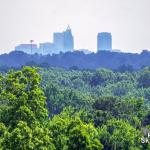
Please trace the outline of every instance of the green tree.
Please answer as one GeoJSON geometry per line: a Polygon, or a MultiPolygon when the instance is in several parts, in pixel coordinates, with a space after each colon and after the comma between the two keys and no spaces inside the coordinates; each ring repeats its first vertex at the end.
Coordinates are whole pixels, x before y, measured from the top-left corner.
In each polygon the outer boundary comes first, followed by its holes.
{"type": "Polygon", "coordinates": [[[1,96],[0,97],[1,101],[6,101],[9,108],[6,112],[4,111],[3,117],[5,117],[1,120],[8,125],[12,125],[12,127],[16,125],[19,121],[24,121],[28,123],[28,125],[37,120],[42,122],[43,121],[48,117],[46,106],[46,99],[43,92],[39,87],[40,81],[40,77],[38,73],[37,74],[37,69],[28,67],[23,67],[22,71],[12,72],[9,73],[4,77],[3,82],[2,89],[0,94],[1,96]]]}
{"type": "Polygon", "coordinates": [[[109,82],[115,78],[115,74],[110,70],[106,69],[97,69],[93,76],[91,80],[91,85],[95,86],[101,84],[102,84],[102,85],[106,83],[106,81],[110,81],[109,82]]]}
{"type": "MultiPolygon", "coordinates": [[[[2,80],[1,85],[0,101],[6,101],[7,105],[8,105],[8,109],[4,109],[4,110],[1,115],[2,117],[1,121],[6,125],[6,132],[8,134],[1,134],[3,135],[0,141],[1,149],[21,150],[32,149],[43,149],[47,150],[51,149],[55,149],[55,147],[53,143],[52,144],[51,133],[45,126],[45,123],[48,119],[48,112],[46,108],[46,99],[44,95],[44,93],[39,86],[40,84],[40,77],[38,73],[36,68],[25,67],[20,71],[15,71],[17,72],[12,71],[7,74],[6,75],[2,80]]],[[[5,126],[1,126],[1,131],[3,131],[5,126]]]]}
{"type": "Polygon", "coordinates": [[[51,150],[49,149],[55,150],[55,147],[53,143],[52,144],[52,139],[50,137],[51,133],[50,132],[47,128],[42,128],[39,124],[35,124],[31,127],[28,126],[26,122],[22,121],[19,121],[16,127],[11,132],[6,134],[4,137],[2,144],[2,149],[21,150],[32,150],[36,149],[41,150],[51,150]]]}
{"type": "Polygon", "coordinates": [[[99,134],[101,143],[104,145],[104,149],[107,150],[120,150],[118,149],[125,150],[137,150],[142,148],[142,146],[140,142],[140,139],[142,136],[140,132],[140,131],[137,130],[126,121],[113,119],[114,120],[111,120],[107,121],[106,125],[103,125],[99,130],[99,134]]]}
{"type": "Polygon", "coordinates": [[[143,70],[138,79],[139,87],[148,88],[150,87],[150,70],[147,68],[145,68],[144,71],[143,70]]]}
{"type": "Polygon", "coordinates": [[[69,109],[65,109],[61,114],[57,115],[56,115],[48,122],[47,127],[51,132],[52,130],[53,142],[57,150],[78,150],[76,149],[83,150],[81,149],[86,150],[84,149],[91,150],[99,150],[103,147],[98,138],[98,132],[96,128],[91,124],[87,124],[82,121],[79,117],[80,114],[74,114],[74,110],[71,108],[67,108],[69,109]]]}
{"type": "Polygon", "coordinates": [[[81,120],[77,118],[77,119],[71,121],[69,125],[67,131],[68,129],[68,141],[67,146],[68,144],[68,150],[76,150],[78,149],[83,150],[87,149],[85,150],[100,150],[104,147],[103,146],[100,142],[98,138],[98,133],[97,131],[92,124],[84,124],[81,120]]]}
{"type": "Polygon", "coordinates": [[[147,112],[144,106],[144,100],[142,99],[138,99],[132,98],[123,100],[117,97],[102,97],[98,99],[97,99],[94,104],[93,107],[94,110],[96,110],[94,113],[94,121],[96,124],[96,126],[101,125],[99,124],[104,123],[108,120],[106,119],[115,118],[127,120],[133,125],[136,127],[140,127],[141,125],[141,121],[147,113],[147,112]],[[106,117],[104,120],[103,116],[107,116],[106,117]]]}

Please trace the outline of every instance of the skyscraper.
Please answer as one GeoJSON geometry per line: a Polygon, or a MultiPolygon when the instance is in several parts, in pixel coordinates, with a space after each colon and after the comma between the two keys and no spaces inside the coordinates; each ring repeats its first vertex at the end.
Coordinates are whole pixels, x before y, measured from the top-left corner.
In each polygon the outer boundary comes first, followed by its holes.
{"type": "Polygon", "coordinates": [[[63,32],[64,40],[64,48],[66,51],[74,49],[74,40],[71,30],[70,26],[68,26],[66,30],[66,31],[63,32]]]}
{"type": "Polygon", "coordinates": [[[55,46],[56,49],[59,50],[63,50],[64,48],[64,40],[63,33],[57,32],[58,33],[54,33],[53,36],[53,42],[55,46]]]}
{"type": "Polygon", "coordinates": [[[112,37],[111,33],[105,32],[100,32],[102,33],[98,33],[97,40],[97,50],[104,50],[111,51],[112,49],[112,37]]]}
{"type": "Polygon", "coordinates": [[[74,48],[74,40],[70,27],[68,26],[66,30],[67,31],[54,33],[53,37],[53,41],[56,49],[60,51],[67,52],[65,51],[73,50],[74,48]]]}

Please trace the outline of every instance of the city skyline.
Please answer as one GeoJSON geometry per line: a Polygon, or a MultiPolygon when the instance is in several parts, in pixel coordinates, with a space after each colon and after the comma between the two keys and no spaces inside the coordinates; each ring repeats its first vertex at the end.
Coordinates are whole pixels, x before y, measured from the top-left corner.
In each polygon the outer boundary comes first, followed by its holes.
{"type": "Polygon", "coordinates": [[[16,46],[15,47],[14,51],[22,51],[29,54],[32,54],[32,49],[30,48],[33,48],[33,53],[44,54],[42,55],[53,54],[57,54],[61,52],[73,51],[74,49],[74,37],[73,37],[71,29],[69,25],[68,25],[66,29],[67,30],[65,30],[61,32],[54,32],[53,35],[53,40],[52,42],[48,41],[46,41],[43,43],[34,44],[34,40],[30,40],[30,43],[22,43],[16,46]]]}
{"type": "MultiPolygon", "coordinates": [[[[60,32],[54,32],[53,35],[53,40],[52,42],[48,41],[46,41],[43,43],[34,44],[34,40],[31,40],[30,41],[30,43],[22,43],[16,46],[15,47],[15,51],[22,51],[29,54],[32,54],[36,53],[45,55],[50,54],[58,54],[61,52],[66,53],[64,52],[72,51],[76,51],[77,49],[74,49],[74,44],[75,46],[74,39],[74,35],[72,35],[72,31],[69,25],[68,25],[66,29],[66,30],[60,32]],[[32,51],[31,49],[32,47],[32,51]],[[32,52],[33,49],[33,53],[32,52]],[[32,44],[31,42],[32,41],[32,44]]],[[[121,52],[121,50],[116,49],[112,49],[112,36],[110,32],[99,32],[97,35],[97,51],[95,52],[102,51],[100,50],[104,51],[121,52]]],[[[82,52],[88,53],[93,52],[87,49],[78,49],[80,51],[84,51],[82,52]]]]}
{"type": "Polygon", "coordinates": [[[66,24],[70,24],[74,37],[75,45],[75,49],[88,49],[92,51],[97,51],[97,42],[96,37],[98,32],[111,32],[113,36],[113,49],[120,49],[126,52],[140,52],[144,49],[150,49],[150,28],[149,30],[150,22],[149,16],[150,12],[149,6],[150,4],[150,0],[111,0],[113,1],[105,0],[65,0],[61,1],[57,0],[31,0],[33,1],[25,0],[15,0],[11,1],[5,0],[6,1],[0,0],[0,15],[1,19],[0,30],[0,38],[1,42],[0,47],[0,53],[8,52],[14,48],[16,44],[17,45],[21,43],[28,43],[32,39],[37,43],[41,43],[45,41],[52,41],[52,37],[50,35],[55,31],[59,31],[63,30],[66,24]]]}

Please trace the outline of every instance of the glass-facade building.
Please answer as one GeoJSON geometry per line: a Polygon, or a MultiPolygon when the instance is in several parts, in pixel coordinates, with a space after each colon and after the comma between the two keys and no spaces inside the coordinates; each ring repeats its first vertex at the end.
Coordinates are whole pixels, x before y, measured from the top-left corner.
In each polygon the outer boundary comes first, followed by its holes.
{"type": "Polygon", "coordinates": [[[66,30],[67,31],[62,32],[54,33],[53,38],[53,42],[55,46],[56,49],[61,51],[64,52],[69,51],[74,49],[74,40],[70,27],[68,26],[66,30]]]}
{"type": "Polygon", "coordinates": [[[112,37],[111,33],[107,32],[100,32],[102,33],[98,33],[97,38],[97,50],[99,51],[100,50],[104,50],[111,51],[112,49],[112,37]]]}
{"type": "Polygon", "coordinates": [[[66,31],[63,32],[64,40],[64,49],[68,51],[71,50],[75,49],[74,48],[74,40],[70,27],[68,26],[66,31]]]}

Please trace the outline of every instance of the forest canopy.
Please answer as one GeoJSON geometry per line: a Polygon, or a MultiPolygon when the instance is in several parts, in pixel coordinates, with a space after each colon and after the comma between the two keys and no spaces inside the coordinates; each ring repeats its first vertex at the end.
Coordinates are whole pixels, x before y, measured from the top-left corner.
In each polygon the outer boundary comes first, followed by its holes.
{"type": "Polygon", "coordinates": [[[123,71],[123,72],[100,68],[96,70],[80,70],[73,68],[67,70],[60,68],[54,68],[50,67],[46,68],[30,67],[26,66],[21,69],[17,70],[1,71],[0,80],[0,149],[5,150],[31,150],[35,149],[40,150],[118,150],[141,150],[150,149],[150,144],[146,143],[147,134],[149,133],[150,125],[150,111],[149,107],[150,95],[150,67],[146,67],[141,70],[135,71],[123,71]]]}

